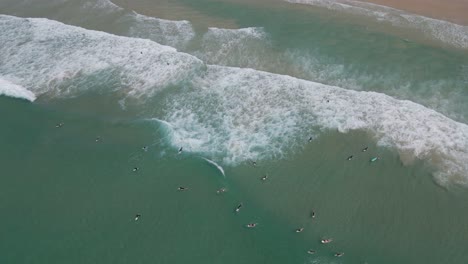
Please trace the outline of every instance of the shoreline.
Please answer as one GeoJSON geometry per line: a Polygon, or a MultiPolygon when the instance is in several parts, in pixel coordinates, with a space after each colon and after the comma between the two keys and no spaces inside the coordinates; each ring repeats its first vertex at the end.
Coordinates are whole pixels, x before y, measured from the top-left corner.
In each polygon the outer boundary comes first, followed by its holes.
{"type": "Polygon", "coordinates": [[[461,25],[468,26],[468,1],[460,0],[408,0],[404,1],[398,0],[356,0],[359,2],[371,3],[401,10],[414,14],[423,16],[435,19],[447,21],[461,25]]]}

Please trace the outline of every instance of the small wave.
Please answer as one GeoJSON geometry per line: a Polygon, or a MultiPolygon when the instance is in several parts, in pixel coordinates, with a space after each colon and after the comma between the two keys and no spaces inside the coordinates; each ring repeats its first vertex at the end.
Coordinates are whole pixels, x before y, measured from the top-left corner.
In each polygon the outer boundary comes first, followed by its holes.
{"type": "Polygon", "coordinates": [[[128,21],[130,25],[127,35],[132,37],[147,38],[164,45],[168,45],[180,49],[185,47],[195,36],[195,32],[190,22],[185,20],[179,21],[168,20],[152,17],[142,15],[135,12],[131,12],[120,19],[125,25],[128,21]]]}
{"type": "Polygon", "coordinates": [[[396,27],[416,29],[422,32],[428,37],[435,39],[458,48],[464,49],[468,49],[468,26],[464,26],[449,22],[412,14],[410,14],[404,11],[392,8],[374,4],[350,0],[342,0],[338,1],[326,0],[284,0],[287,2],[298,4],[304,4],[324,7],[328,9],[340,11],[364,16],[376,19],[377,21],[389,23],[396,27]]]}
{"type": "Polygon", "coordinates": [[[9,81],[0,78],[0,95],[3,95],[16,98],[24,99],[32,102],[37,98],[34,94],[23,87],[15,84],[9,81]]]}
{"type": "Polygon", "coordinates": [[[211,28],[203,35],[199,49],[193,54],[195,55],[207,63],[229,66],[248,67],[256,67],[259,62],[259,58],[266,58],[269,56],[267,48],[268,44],[268,37],[263,28],[257,27],[249,27],[251,28],[231,29],[211,28]]]}

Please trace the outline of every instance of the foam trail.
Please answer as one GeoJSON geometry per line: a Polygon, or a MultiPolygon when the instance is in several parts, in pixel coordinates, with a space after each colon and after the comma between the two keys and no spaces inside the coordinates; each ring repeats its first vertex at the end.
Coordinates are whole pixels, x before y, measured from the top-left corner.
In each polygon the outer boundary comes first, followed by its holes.
{"type": "Polygon", "coordinates": [[[284,0],[287,2],[298,4],[305,4],[323,7],[330,9],[373,18],[381,22],[385,23],[385,22],[397,27],[417,29],[422,32],[427,36],[458,48],[464,49],[468,49],[468,26],[459,25],[445,21],[407,13],[407,12],[400,10],[375,4],[349,0],[331,1],[333,0],[284,0]]]}
{"type": "Polygon", "coordinates": [[[203,159],[209,163],[210,164],[214,166],[220,171],[224,178],[225,176],[226,178],[225,173],[223,169],[220,165],[213,161],[209,159],[202,157],[202,159],[203,159]]]}
{"type": "Polygon", "coordinates": [[[0,95],[3,95],[16,98],[24,99],[33,102],[36,98],[34,94],[23,87],[15,84],[4,79],[0,78],[0,95]]]}

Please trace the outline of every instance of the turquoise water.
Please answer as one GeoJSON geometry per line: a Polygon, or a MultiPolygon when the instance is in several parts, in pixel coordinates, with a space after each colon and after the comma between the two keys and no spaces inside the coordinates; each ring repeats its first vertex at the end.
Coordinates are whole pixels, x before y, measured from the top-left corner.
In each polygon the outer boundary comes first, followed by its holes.
{"type": "Polygon", "coordinates": [[[468,235],[466,198],[468,130],[467,122],[467,51],[449,40],[431,39],[420,28],[393,27],[370,18],[310,5],[299,5],[278,1],[199,1],[157,1],[115,2],[118,6],[106,1],[59,1],[43,2],[1,1],[0,16],[0,88],[1,146],[0,209],[5,212],[0,223],[3,229],[0,241],[0,263],[387,263],[465,263],[468,259],[465,247],[468,235]],[[329,245],[319,244],[322,238],[334,238],[329,245]],[[210,159],[223,168],[225,175],[206,159],[210,159]],[[238,214],[233,211],[240,202],[244,205],[238,214]],[[244,226],[249,223],[259,223],[253,230],[244,226]],[[216,194],[219,188],[227,188],[226,194],[216,194]],[[176,191],[179,186],[189,187],[188,191],[176,191]],[[346,253],[340,259],[333,255],[338,252],[346,253]],[[19,17],[46,17],[25,20],[19,17]]]}

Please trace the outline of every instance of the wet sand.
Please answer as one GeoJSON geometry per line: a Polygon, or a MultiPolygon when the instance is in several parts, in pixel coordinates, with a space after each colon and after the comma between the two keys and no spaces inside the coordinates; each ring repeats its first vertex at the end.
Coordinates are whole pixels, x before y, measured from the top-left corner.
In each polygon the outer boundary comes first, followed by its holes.
{"type": "Polygon", "coordinates": [[[428,17],[444,20],[463,25],[468,25],[468,1],[464,0],[363,0],[358,1],[364,2],[368,2],[386,6],[407,11],[411,13],[417,14],[428,17]]]}

